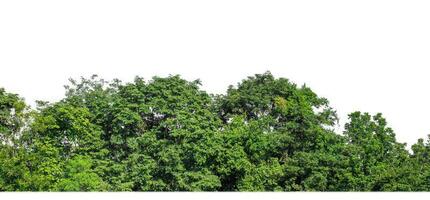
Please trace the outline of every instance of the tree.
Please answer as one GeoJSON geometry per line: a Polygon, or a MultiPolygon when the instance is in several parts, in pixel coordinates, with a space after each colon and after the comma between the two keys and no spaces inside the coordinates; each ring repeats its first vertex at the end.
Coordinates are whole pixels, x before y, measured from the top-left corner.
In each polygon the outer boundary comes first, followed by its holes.
{"type": "Polygon", "coordinates": [[[13,191],[17,190],[19,191],[28,189],[28,177],[29,179],[28,169],[26,165],[27,160],[26,159],[24,150],[18,148],[20,144],[20,138],[22,134],[22,130],[26,117],[25,112],[26,106],[23,99],[16,94],[8,93],[2,88],[0,88],[0,191],[13,191]]]}
{"type": "Polygon", "coordinates": [[[25,113],[26,105],[23,100],[18,95],[6,92],[3,88],[0,88],[0,145],[17,145],[17,141],[16,139],[20,136],[21,130],[23,126],[25,118],[25,113]]]}
{"type": "Polygon", "coordinates": [[[390,191],[409,190],[413,189],[408,184],[403,182],[402,176],[403,164],[409,162],[409,155],[405,148],[405,144],[398,143],[395,138],[395,134],[391,128],[387,127],[387,123],[380,113],[374,116],[365,113],[355,112],[349,115],[351,121],[345,125],[345,134],[348,144],[348,155],[350,158],[350,162],[353,179],[349,183],[356,183],[351,185],[351,190],[366,191],[378,191],[385,190],[390,191]]]}
{"type": "Polygon", "coordinates": [[[337,119],[335,111],[329,106],[329,102],[324,98],[318,97],[312,90],[305,86],[299,88],[288,80],[283,78],[275,79],[269,71],[263,74],[258,74],[245,80],[238,84],[237,88],[230,86],[225,97],[219,98],[219,116],[226,122],[235,115],[244,115],[246,120],[256,120],[265,118],[270,120],[269,127],[275,131],[279,131],[289,135],[294,138],[291,144],[286,147],[290,154],[294,151],[299,150],[305,150],[304,151],[317,149],[322,143],[315,143],[315,141],[324,140],[335,137],[332,133],[328,133],[325,127],[329,127],[335,124],[337,119]]]}
{"type": "Polygon", "coordinates": [[[56,102],[39,101],[36,109],[30,109],[19,96],[0,89],[0,191],[430,191],[430,142],[420,139],[412,147],[413,153],[407,151],[404,144],[397,142],[394,132],[381,114],[372,115],[359,112],[351,113],[342,135],[336,134],[333,127],[337,122],[336,112],[331,108],[327,99],[320,97],[305,85],[300,87],[284,78],[276,78],[269,72],[248,77],[236,86],[230,86],[225,95],[212,95],[200,89],[200,80],[186,81],[179,76],[155,77],[147,81],[140,77],[129,83],[124,83],[119,80],[106,81],[96,76],[75,80],[71,79],[64,98],[56,102]]]}

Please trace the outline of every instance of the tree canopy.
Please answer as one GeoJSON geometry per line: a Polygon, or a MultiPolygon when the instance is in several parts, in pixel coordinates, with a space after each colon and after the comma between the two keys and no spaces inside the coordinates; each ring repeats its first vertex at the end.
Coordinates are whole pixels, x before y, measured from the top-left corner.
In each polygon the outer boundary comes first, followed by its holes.
{"type": "Polygon", "coordinates": [[[63,99],[57,102],[38,101],[37,107],[33,109],[26,105],[24,99],[0,88],[0,191],[430,191],[430,140],[419,139],[410,152],[406,149],[406,145],[396,141],[395,134],[381,114],[372,115],[358,111],[350,114],[342,134],[335,133],[334,127],[338,122],[335,109],[331,107],[328,100],[319,96],[307,86],[298,86],[284,78],[276,78],[269,72],[248,77],[235,86],[230,86],[226,94],[220,95],[209,94],[200,88],[200,81],[187,81],[178,76],[154,77],[149,81],[137,76],[133,82],[124,83],[119,80],[105,81],[96,75],[78,80],[71,79],[63,99]]]}

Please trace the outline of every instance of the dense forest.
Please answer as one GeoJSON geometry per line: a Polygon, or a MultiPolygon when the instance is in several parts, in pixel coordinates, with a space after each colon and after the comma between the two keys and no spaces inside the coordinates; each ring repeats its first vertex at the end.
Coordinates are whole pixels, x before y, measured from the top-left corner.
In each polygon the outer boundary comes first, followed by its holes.
{"type": "Polygon", "coordinates": [[[200,81],[186,81],[179,76],[155,77],[149,81],[137,76],[133,82],[124,83],[119,80],[106,81],[96,76],[70,81],[63,99],[57,102],[38,101],[34,109],[28,106],[20,96],[0,88],[0,191],[430,191],[430,143],[420,138],[409,152],[404,144],[396,141],[395,134],[381,114],[372,115],[360,112],[351,113],[342,135],[334,132],[338,122],[336,112],[325,98],[319,96],[306,86],[298,86],[284,78],[276,78],[269,72],[249,77],[235,86],[230,86],[225,95],[212,95],[200,89],[200,81]]]}

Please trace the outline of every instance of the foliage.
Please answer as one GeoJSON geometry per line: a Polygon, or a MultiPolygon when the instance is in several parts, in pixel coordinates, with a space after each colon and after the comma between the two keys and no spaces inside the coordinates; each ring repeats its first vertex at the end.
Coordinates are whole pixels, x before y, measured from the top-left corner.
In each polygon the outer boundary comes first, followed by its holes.
{"type": "Polygon", "coordinates": [[[381,114],[372,115],[359,112],[351,113],[343,134],[336,134],[333,129],[337,122],[336,112],[325,98],[319,96],[306,86],[299,87],[285,78],[276,78],[269,72],[249,77],[235,86],[230,86],[225,95],[211,95],[200,89],[200,81],[186,81],[179,76],[155,77],[148,81],[140,77],[129,83],[114,80],[109,82],[95,76],[70,81],[63,99],[54,103],[39,101],[36,109],[29,109],[18,95],[0,89],[0,191],[430,191],[430,140],[420,140],[412,146],[412,152],[406,151],[406,145],[396,141],[395,134],[381,114]]]}

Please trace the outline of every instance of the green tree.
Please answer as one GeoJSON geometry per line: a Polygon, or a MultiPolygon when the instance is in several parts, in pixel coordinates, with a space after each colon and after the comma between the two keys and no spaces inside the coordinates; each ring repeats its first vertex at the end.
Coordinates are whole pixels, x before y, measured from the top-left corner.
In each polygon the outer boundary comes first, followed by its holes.
{"type": "Polygon", "coordinates": [[[71,79],[63,99],[53,103],[38,101],[37,109],[30,109],[19,96],[0,89],[0,191],[430,191],[430,142],[420,139],[412,147],[413,153],[407,151],[404,144],[397,142],[394,133],[381,114],[372,115],[359,112],[351,113],[343,135],[334,133],[334,126],[337,122],[336,112],[331,108],[327,99],[320,97],[305,85],[300,87],[284,78],[276,78],[269,72],[248,77],[236,86],[230,86],[225,95],[211,95],[200,89],[200,81],[186,81],[179,76],[155,77],[147,81],[140,77],[129,83],[123,83],[119,80],[106,81],[96,76],[75,80],[71,79]]]}
{"type": "Polygon", "coordinates": [[[402,178],[403,174],[402,168],[403,164],[409,162],[409,154],[405,148],[405,144],[398,143],[395,138],[395,134],[391,128],[387,127],[387,121],[379,114],[372,116],[366,113],[355,112],[349,115],[351,121],[345,125],[345,134],[348,144],[348,154],[351,167],[352,177],[350,189],[360,191],[397,191],[410,190],[412,189],[408,183],[404,183],[402,178]]]}
{"type": "Polygon", "coordinates": [[[0,88],[0,191],[17,191],[28,190],[29,174],[28,168],[26,164],[27,160],[25,150],[18,148],[21,144],[20,138],[23,133],[23,127],[27,116],[25,111],[27,107],[23,99],[18,96],[18,95],[6,92],[3,88],[0,88]]]}
{"type": "Polygon", "coordinates": [[[23,126],[25,118],[25,113],[26,105],[23,99],[21,99],[17,94],[8,93],[2,88],[0,88],[0,145],[17,145],[18,140],[17,140],[21,133],[21,129],[23,126]]]}

